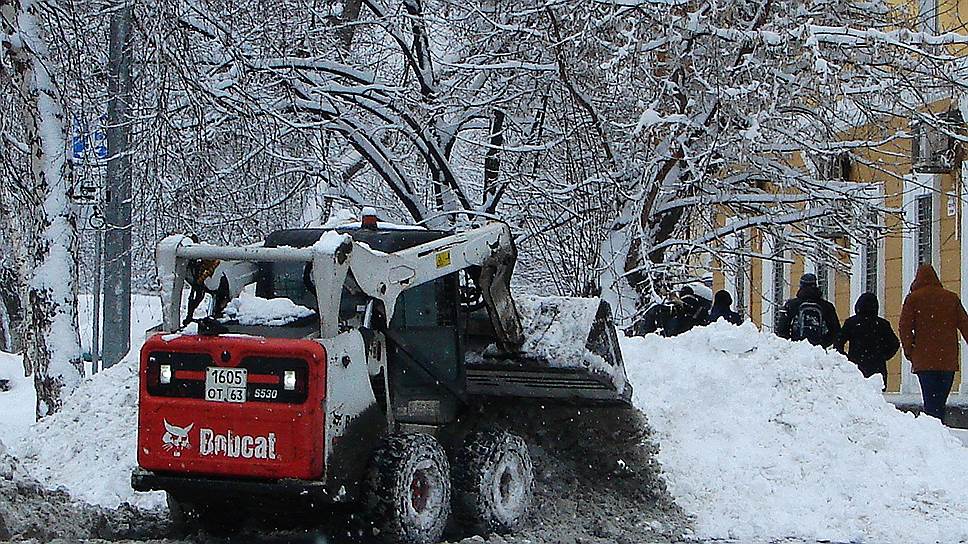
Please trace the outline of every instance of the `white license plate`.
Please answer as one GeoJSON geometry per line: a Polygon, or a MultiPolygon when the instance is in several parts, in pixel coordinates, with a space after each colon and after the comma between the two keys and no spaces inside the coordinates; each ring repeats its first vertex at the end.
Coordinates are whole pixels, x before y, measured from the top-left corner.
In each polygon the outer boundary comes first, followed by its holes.
{"type": "Polygon", "coordinates": [[[247,369],[235,368],[208,367],[206,372],[205,389],[205,399],[209,401],[242,403],[246,401],[247,381],[247,369]]]}

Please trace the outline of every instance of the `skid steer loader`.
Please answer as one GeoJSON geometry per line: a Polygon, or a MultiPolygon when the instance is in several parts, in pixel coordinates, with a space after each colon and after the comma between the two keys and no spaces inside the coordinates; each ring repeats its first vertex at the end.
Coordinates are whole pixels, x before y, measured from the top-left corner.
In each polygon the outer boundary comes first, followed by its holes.
{"type": "Polygon", "coordinates": [[[597,299],[511,297],[510,278],[517,254],[507,225],[495,222],[458,234],[417,228],[389,228],[369,213],[360,225],[331,229],[282,230],[271,234],[262,245],[239,247],[208,246],[185,236],[170,236],[157,245],[157,259],[164,313],[162,329],[148,339],[141,351],[137,467],[131,478],[135,490],[166,490],[173,517],[201,528],[232,527],[245,509],[294,508],[311,504],[356,503],[379,541],[393,543],[437,543],[451,517],[470,532],[512,532],[524,521],[532,498],[533,468],[524,439],[499,429],[481,428],[474,419],[488,400],[529,398],[570,403],[628,403],[631,396],[608,305],[597,299]],[[196,315],[205,299],[209,304],[207,316],[196,315]]]}

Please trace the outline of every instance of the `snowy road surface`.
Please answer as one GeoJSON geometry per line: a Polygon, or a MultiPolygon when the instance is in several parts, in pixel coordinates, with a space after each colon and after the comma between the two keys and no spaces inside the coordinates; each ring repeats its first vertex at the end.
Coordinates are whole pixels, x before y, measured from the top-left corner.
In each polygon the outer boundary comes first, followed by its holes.
{"type": "MultiPolygon", "coordinates": [[[[935,421],[898,412],[841,356],[803,345],[781,341],[748,325],[740,328],[719,324],[673,339],[648,338],[622,339],[626,365],[635,390],[634,402],[650,419],[664,476],[677,503],[696,518],[690,542],[719,542],[743,544],[837,542],[892,544],[968,542],[968,492],[960,477],[968,463],[968,432],[950,432],[935,421]]],[[[60,414],[31,428],[32,392],[29,381],[17,377],[19,358],[0,354],[0,377],[14,377],[14,390],[0,395],[0,437],[18,457],[24,471],[47,486],[63,488],[78,500],[110,510],[127,501],[147,510],[152,523],[164,523],[163,497],[159,494],[134,494],[127,481],[134,462],[136,375],[133,359],[86,381],[60,414]]],[[[140,332],[157,321],[157,299],[144,297],[135,309],[134,346],[140,345],[140,332]]],[[[313,533],[285,533],[265,537],[249,535],[237,542],[320,542],[313,533]]],[[[642,532],[637,539],[615,538],[586,541],[644,544],[655,540],[642,532]]],[[[561,506],[545,499],[541,507],[556,509],[542,519],[556,521],[561,506]]],[[[530,542],[587,542],[554,536],[550,541],[539,537],[530,542]]],[[[558,496],[567,497],[583,490],[561,488],[558,496]]],[[[605,451],[585,456],[596,459],[616,453],[605,451]]],[[[597,512],[607,529],[610,512],[597,512]]],[[[545,461],[551,468],[561,464],[552,456],[545,461]]],[[[613,503],[609,508],[637,508],[613,503]]]]}

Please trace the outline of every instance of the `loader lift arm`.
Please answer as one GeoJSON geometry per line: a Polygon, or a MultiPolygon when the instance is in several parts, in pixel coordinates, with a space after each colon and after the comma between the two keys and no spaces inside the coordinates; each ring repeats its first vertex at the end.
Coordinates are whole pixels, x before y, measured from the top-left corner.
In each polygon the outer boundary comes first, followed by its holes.
{"type": "MultiPolygon", "coordinates": [[[[540,297],[537,306],[533,297],[520,307],[510,293],[510,280],[517,255],[508,225],[493,222],[458,234],[434,233],[432,237],[403,232],[376,231],[378,238],[359,230],[314,230],[307,239],[281,238],[282,243],[298,241],[302,247],[262,245],[231,247],[198,244],[183,236],[172,236],[159,243],[157,259],[164,311],[164,329],[173,332],[180,328],[181,292],[196,260],[218,261],[216,270],[202,281],[209,291],[228,286],[229,298],[238,298],[243,287],[259,280],[261,263],[304,263],[311,281],[305,281],[302,268],[299,275],[300,284],[312,294],[318,315],[318,338],[335,338],[348,326],[366,328],[374,324],[364,316],[382,313],[386,322],[372,327],[386,332],[403,294],[462,270],[472,277],[481,291],[486,316],[474,311],[474,332],[459,333],[467,344],[474,343],[472,361],[459,356],[457,373],[462,375],[462,395],[584,399],[629,404],[631,395],[609,307],[603,300],[562,297],[540,297]],[[362,295],[370,302],[361,322],[341,323],[341,303],[347,295],[362,295]],[[410,237],[415,243],[384,245],[381,236],[393,239],[410,237]],[[367,240],[382,248],[399,247],[385,252],[372,248],[367,240]]],[[[394,342],[418,369],[452,393],[443,377],[407,351],[406,343],[394,342]]],[[[456,292],[450,303],[460,304],[456,292]]],[[[385,338],[393,343],[392,333],[385,338]]]]}
{"type": "Polygon", "coordinates": [[[181,293],[191,262],[199,260],[219,261],[218,268],[202,281],[212,290],[227,282],[230,297],[236,297],[258,274],[257,262],[311,262],[311,277],[319,307],[321,337],[328,338],[339,334],[338,325],[332,317],[337,314],[342,289],[347,273],[351,272],[360,289],[368,296],[382,302],[387,322],[392,318],[398,297],[406,290],[435,280],[452,273],[473,268],[481,270],[477,279],[495,333],[497,346],[507,353],[515,353],[523,343],[520,315],[510,294],[510,280],[517,254],[508,225],[498,222],[492,222],[484,226],[390,253],[374,250],[364,243],[354,242],[348,234],[328,232],[314,246],[305,248],[251,246],[237,247],[197,244],[185,236],[170,236],[159,244],[156,255],[162,287],[165,329],[171,331],[178,329],[181,293]]]}

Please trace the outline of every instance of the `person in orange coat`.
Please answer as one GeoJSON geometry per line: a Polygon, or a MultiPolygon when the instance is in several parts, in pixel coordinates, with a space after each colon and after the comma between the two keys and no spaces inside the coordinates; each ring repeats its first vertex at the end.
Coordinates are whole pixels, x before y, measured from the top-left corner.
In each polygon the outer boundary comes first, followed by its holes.
{"type": "Polygon", "coordinates": [[[911,361],[912,371],[918,376],[923,396],[924,413],[944,421],[946,404],[953,382],[954,374],[959,368],[959,347],[958,333],[968,341],[968,316],[958,296],[954,293],[943,288],[937,274],[931,265],[922,265],[918,270],[909,295],[904,299],[899,324],[899,333],[905,357],[911,361]]]}

